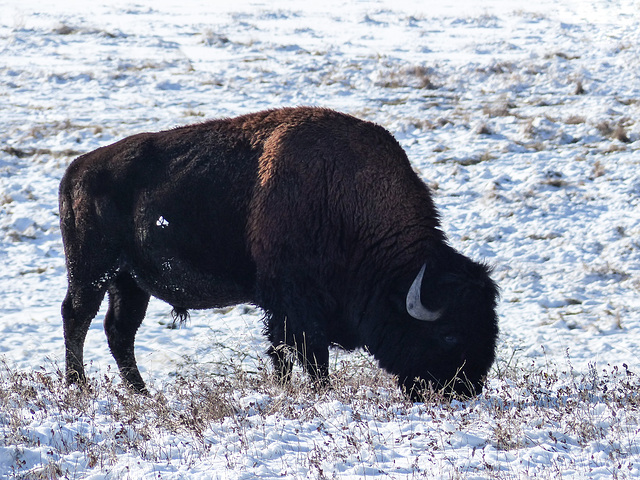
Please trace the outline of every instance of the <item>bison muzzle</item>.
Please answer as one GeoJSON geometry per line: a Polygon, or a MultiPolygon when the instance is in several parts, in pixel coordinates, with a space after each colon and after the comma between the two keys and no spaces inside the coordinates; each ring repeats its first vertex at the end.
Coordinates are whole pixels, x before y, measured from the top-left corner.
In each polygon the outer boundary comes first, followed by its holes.
{"type": "Polygon", "coordinates": [[[383,127],[327,109],[302,107],[271,110],[228,119],[214,120],[161,132],[138,134],[83,155],[70,164],[60,184],[59,205],[68,276],[68,291],[62,305],[66,359],[66,377],[69,382],[84,381],[83,348],[87,331],[107,292],[109,303],[103,325],[111,352],[126,383],[140,392],[147,390],[134,357],[134,339],[152,295],[170,304],[176,312],[249,303],[263,308],[266,335],[271,345],[268,351],[280,382],[288,381],[294,361],[298,361],[318,386],[328,384],[329,345],[347,349],[366,348],[415,400],[427,389],[468,396],[479,393],[493,360],[498,331],[496,314],[497,288],[486,265],[472,261],[449,247],[427,186],[418,178],[399,143],[383,127]]]}

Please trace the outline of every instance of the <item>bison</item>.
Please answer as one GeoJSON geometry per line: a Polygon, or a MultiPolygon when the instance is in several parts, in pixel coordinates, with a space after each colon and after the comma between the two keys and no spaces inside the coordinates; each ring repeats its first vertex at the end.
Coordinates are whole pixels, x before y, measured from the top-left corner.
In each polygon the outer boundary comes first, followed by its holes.
{"type": "Polygon", "coordinates": [[[155,133],[140,133],[86,154],[71,162],[61,182],[59,196],[60,220],[68,273],[68,290],[62,305],[66,359],[66,378],[69,383],[84,381],[83,346],[88,329],[107,291],[109,302],[104,324],[109,347],[126,384],[141,392],[147,391],[134,356],[134,339],[152,295],[168,303],[180,317],[190,310],[250,303],[264,310],[265,333],[271,345],[268,351],[280,382],[289,380],[293,363],[298,361],[317,385],[328,385],[329,346],[338,346],[347,350],[366,348],[414,400],[427,389],[468,396],[479,393],[494,358],[498,330],[495,310],[498,292],[487,266],[461,255],[448,244],[428,187],[418,178],[401,146],[388,131],[378,125],[327,109],[302,107],[270,110],[227,119],[218,119],[155,133]]]}

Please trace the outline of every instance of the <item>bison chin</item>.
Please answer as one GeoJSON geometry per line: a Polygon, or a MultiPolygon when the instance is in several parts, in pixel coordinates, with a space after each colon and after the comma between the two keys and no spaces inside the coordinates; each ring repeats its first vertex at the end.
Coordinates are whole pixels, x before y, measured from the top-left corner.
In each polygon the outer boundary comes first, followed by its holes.
{"type": "MultiPolygon", "coordinates": [[[[461,344],[451,346],[448,350],[437,343],[452,342],[451,335],[446,335],[440,340],[437,336],[429,338],[427,343],[431,348],[423,354],[421,359],[412,363],[400,362],[386,369],[397,376],[399,386],[412,401],[424,402],[437,396],[441,396],[452,399],[462,399],[469,398],[479,395],[483,389],[486,375],[494,359],[494,354],[488,350],[494,345],[490,338],[487,344],[488,348],[483,352],[473,351],[473,346],[466,348],[461,344]]],[[[452,341],[464,341],[461,337],[452,341]]],[[[383,368],[385,363],[379,362],[383,368]]]]}
{"type": "Polygon", "coordinates": [[[437,396],[441,396],[447,399],[457,399],[462,400],[471,398],[478,395],[482,392],[484,385],[484,379],[475,382],[467,378],[462,370],[453,378],[440,383],[434,380],[428,381],[416,376],[410,380],[406,377],[404,381],[399,381],[400,389],[414,402],[426,402],[437,396]]]}
{"type": "Polygon", "coordinates": [[[458,363],[460,356],[456,353],[454,356],[445,355],[437,359],[427,359],[424,364],[429,366],[419,374],[417,365],[405,365],[395,372],[401,390],[414,402],[425,402],[438,397],[443,397],[449,399],[467,399],[478,395],[482,392],[487,371],[492,363],[483,363],[481,367],[477,362],[475,368],[470,368],[466,361],[458,363]]]}
{"type": "Polygon", "coordinates": [[[489,331],[489,336],[467,336],[462,332],[452,332],[450,326],[444,322],[427,329],[426,327],[407,329],[401,346],[390,342],[381,349],[373,353],[382,368],[396,376],[399,386],[412,401],[423,402],[442,396],[451,399],[462,399],[476,396],[482,392],[486,376],[494,360],[495,335],[489,331]]]}

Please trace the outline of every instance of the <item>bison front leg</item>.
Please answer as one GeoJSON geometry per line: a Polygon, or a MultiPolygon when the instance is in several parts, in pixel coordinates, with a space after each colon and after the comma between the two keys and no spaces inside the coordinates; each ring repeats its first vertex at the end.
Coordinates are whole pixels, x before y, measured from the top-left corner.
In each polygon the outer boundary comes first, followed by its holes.
{"type": "Polygon", "coordinates": [[[292,359],[294,356],[291,348],[284,343],[283,340],[275,340],[271,339],[272,344],[267,351],[267,353],[271,358],[277,382],[282,386],[286,386],[290,383],[293,366],[293,362],[292,359]]]}
{"type": "Polygon", "coordinates": [[[305,331],[294,340],[300,361],[304,369],[310,376],[316,389],[326,389],[329,385],[329,355],[328,344],[323,333],[309,334],[305,331]]]}
{"type": "Polygon", "coordinates": [[[272,345],[268,351],[273,363],[277,379],[282,385],[286,385],[290,380],[293,363],[293,359],[297,359],[304,369],[310,376],[316,388],[321,389],[326,388],[329,384],[328,375],[329,371],[329,357],[328,344],[324,332],[318,329],[315,322],[303,322],[298,318],[287,316],[269,316],[267,326],[267,334],[272,345]]]}
{"type": "Polygon", "coordinates": [[[141,393],[147,393],[146,387],[138,369],[134,351],[134,342],[136,333],[145,316],[150,296],[138,286],[133,278],[127,273],[120,273],[109,287],[109,306],[104,323],[104,327],[110,349],[115,359],[124,381],[135,390],[141,393]]]}

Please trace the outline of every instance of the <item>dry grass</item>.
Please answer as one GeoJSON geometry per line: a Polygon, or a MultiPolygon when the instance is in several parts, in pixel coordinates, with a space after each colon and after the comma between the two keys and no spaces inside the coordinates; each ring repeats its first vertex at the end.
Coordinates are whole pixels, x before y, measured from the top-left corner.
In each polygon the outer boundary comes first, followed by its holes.
{"type": "Polygon", "coordinates": [[[589,178],[593,180],[593,179],[601,177],[605,175],[606,173],[606,169],[603,163],[598,160],[597,159],[594,163],[593,168],[591,174],[589,178]]]}
{"type": "Polygon", "coordinates": [[[434,81],[435,74],[434,69],[421,66],[411,66],[389,71],[381,72],[381,78],[377,83],[380,87],[393,89],[410,87],[412,88],[432,90],[440,88],[434,81]]]}
{"type": "MultiPolygon", "coordinates": [[[[333,390],[314,392],[303,375],[295,375],[291,386],[284,390],[274,382],[267,368],[250,375],[238,369],[224,379],[195,371],[188,376],[178,376],[162,387],[150,386],[156,393],[146,397],[132,393],[111,376],[91,380],[86,388],[67,387],[59,370],[18,371],[4,364],[0,367],[0,447],[14,447],[12,470],[14,478],[71,479],[65,457],[79,452],[83,469],[109,471],[126,452],[150,463],[176,460],[159,439],[177,434],[192,452],[178,460],[186,465],[210,454],[212,430],[227,428],[237,433],[226,463],[229,471],[241,466],[243,456],[256,451],[256,431],[274,421],[291,422],[300,431],[317,430],[319,442],[300,459],[317,478],[325,478],[326,462],[348,462],[357,455],[378,450],[381,442],[390,442],[389,448],[399,448],[429,436],[429,450],[416,458],[412,467],[414,478],[429,472],[424,468],[440,458],[455,458],[452,440],[471,431],[476,439],[473,449],[484,460],[474,468],[490,478],[521,478],[518,473],[496,463],[495,451],[525,456],[529,450],[543,449],[565,452],[562,462],[552,459],[541,477],[552,478],[557,467],[585,473],[599,461],[586,458],[596,445],[605,452],[614,478],[631,478],[632,465],[639,460],[640,387],[637,376],[625,366],[599,370],[593,367],[585,374],[575,373],[570,365],[563,372],[553,366],[517,365],[516,351],[508,361],[500,360],[484,394],[468,402],[449,402],[436,394],[423,405],[412,405],[396,388],[393,378],[377,368],[366,354],[334,365],[333,390]],[[351,417],[341,427],[320,411],[318,404],[335,405],[351,417]],[[417,421],[430,431],[388,438],[390,434],[370,429],[373,423],[400,433],[417,421]],[[49,451],[35,467],[26,463],[24,451],[38,448],[43,442],[49,451]],[[33,425],[47,425],[46,440],[33,425]],[[326,426],[335,423],[333,430],[326,426]]],[[[448,472],[454,477],[465,478],[469,468],[453,461],[448,472]]]]}
{"type": "Polygon", "coordinates": [[[612,125],[611,122],[603,121],[596,124],[596,128],[603,136],[608,137],[614,140],[617,140],[623,143],[628,143],[631,141],[628,137],[624,126],[622,122],[621,122],[616,125],[612,125]]]}
{"type": "Polygon", "coordinates": [[[19,148],[8,146],[1,149],[1,151],[13,156],[20,158],[36,157],[42,155],[49,155],[55,158],[77,157],[83,153],[82,151],[69,149],[59,150],[36,148],[19,148]]]}
{"type": "Polygon", "coordinates": [[[482,110],[483,114],[487,116],[492,118],[499,117],[505,117],[513,115],[511,110],[517,107],[513,102],[501,101],[491,104],[484,105],[482,110]]]}

